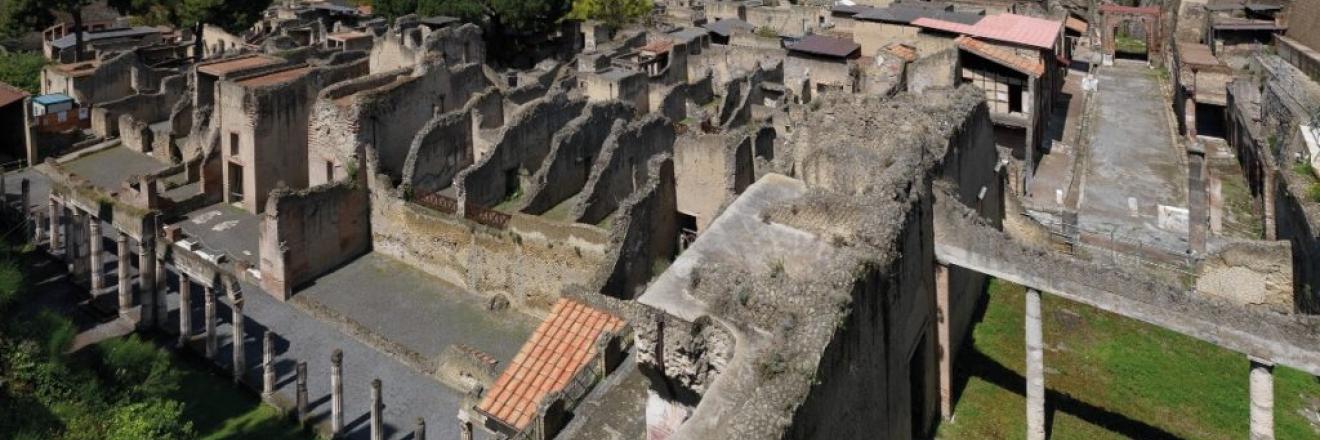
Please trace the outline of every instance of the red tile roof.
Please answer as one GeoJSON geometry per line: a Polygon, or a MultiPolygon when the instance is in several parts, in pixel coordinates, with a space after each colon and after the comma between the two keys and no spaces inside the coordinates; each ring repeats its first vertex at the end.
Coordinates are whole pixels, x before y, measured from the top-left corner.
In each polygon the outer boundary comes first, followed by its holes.
{"type": "Polygon", "coordinates": [[[542,400],[550,393],[563,390],[577,373],[597,356],[595,342],[603,332],[620,332],[624,322],[618,318],[570,299],[560,299],[550,313],[520,350],[511,363],[495,382],[477,406],[478,410],[521,432],[531,423],[542,400]]]}
{"type": "Polygon", "coordinates": [[[670,51],[674,43],[672,41],[665,39],[658,39],[648,43],[639,50],[658,54],[670,51]]]}
{"type": "Polygon", "coordinates": [[[912,46],[900,43],[892,43],[883,47],[891,53],[908,62],[914,62],[918,57],[916,49],[912,46]]]}
{"type": "Polygon", "coordinates": [[[1075,17],[1070,16],[1065,19],[1065,25],[1068,29],[1084,34],[1089,30],[1089,24],[1085,21],[1082,20],[1075,17]]]}
{"type": "Polygon", "coordinates": [[[1038,56],[1036,59],[1025,57],[1014,52],[967,36],[960,36],[954,41],[963,49],[1012,69],[1038,78],[1044,74],[1045,66],[1038,56]]]}
{"type": "Polygon", "coordinates": [[[1060,36],[1063,24],[1061,22],[1007,13],[986,16],[974,25],[968,25],[926,18],[921,18],[911,22],[915,26],[974,36],[980,38],[1012,43],[1044,49],[1052,49],[1060,36]]]}
{"type": "Polygon", "coordinates": [[[6,106],[17,101],[21,101],[30,94],[22,90],[0,81],[0,107],[6,106]]]}

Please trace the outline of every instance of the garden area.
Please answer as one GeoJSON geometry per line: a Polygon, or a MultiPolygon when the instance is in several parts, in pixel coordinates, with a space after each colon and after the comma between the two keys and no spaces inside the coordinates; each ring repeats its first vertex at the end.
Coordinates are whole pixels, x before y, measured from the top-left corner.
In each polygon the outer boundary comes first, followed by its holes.
{"type": "MultiPolygon", "coordinates": [[[[1045,346],[1046,425],[1051,439],[1240,439],[1249,436],[1248,358],[1196,339],[1046,294],[1041,304],[1045,346]]],[[[1009,439],[1025,437],[1025,406],[1024,287],[995,280],[989,290],[984,315],[955,361],[955,407],[952,421],[941,423],[938,439],[1009,439]]],[[[1320,438],[1320,380],[1303,372],[1279,366],[1274,369],[1276,437],[1280,439],[1320,438]]]]}
{"type": "Polygon", "coordinates": [[[211,372],[201,361],[160,348],[150,340],[135,336],[107,340],[70,353],[69,348],[78,330],[73,320],[48,308],[49,295],[65,294],[57,285],[64,267],[30,246],[20,248],[9,245],[0,250],[0,429],[1,437],[14,440],[83,439],[133,440],[148,439],[311,439],[302,429],[248,392],[233,385],[228,378],[211,372]]]}

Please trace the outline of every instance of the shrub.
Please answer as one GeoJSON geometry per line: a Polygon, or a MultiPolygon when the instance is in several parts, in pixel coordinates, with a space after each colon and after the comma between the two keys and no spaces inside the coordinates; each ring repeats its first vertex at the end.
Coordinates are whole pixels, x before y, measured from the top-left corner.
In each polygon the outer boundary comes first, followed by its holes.
{"type": "Polygon", "coordinates": [[[183,421],[183,405],[177,401],[157,399],[142,402],[134,403],[119,407],[112,414],[105,438],[109,440],[130,440],[149,439],[162,440],[187,439],[195,437],[191,421],[183,421]]]}
{"type": "Polygon", "coordinates": [[[104,375],[108,377],[110,383],[120,385],[127,398],[135,399],[167,397],[179,390],[181,383],[181,373],[173,367],[169,354],[135,335],[128,337],[106,341],[101,345],[104,375]]]}
{"type": "Polygon", "coordinates": [[[7,83],[33,94],[40,93],[40,73],[47,61],[42,55],[31,52],[11,52],[9,53],[0,53],[0,81],[7,83]]]}

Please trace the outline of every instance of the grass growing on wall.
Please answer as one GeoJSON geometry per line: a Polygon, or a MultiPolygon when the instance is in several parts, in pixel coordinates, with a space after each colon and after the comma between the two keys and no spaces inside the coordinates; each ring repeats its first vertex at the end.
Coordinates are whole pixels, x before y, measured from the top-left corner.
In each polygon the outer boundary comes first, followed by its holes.
{"type": "MultiPolygon", "coordinates": [[[[1076,439],[1171,438],[1219,439],[1246,439],[1248,432],[1248,361],[1245,356],[1176,333],[1045,294],[1042,305],[1048,431],[1054,440],[1076,439]]],[[[991,286],[983,319],[975,327],[972,338],[955,361],[955,396],[961,382],[966,384],[955,406],[953,422],[943,422],[938,433],[940,439],[1018,439],[1025,435],[1024,360],[1024,288],[996,280],[991,286]]],[[[1277,439],[1320,438],[1320,382],[1313,376],[1280,366],[1275,368],[1275,414],[1277,439]]]]}

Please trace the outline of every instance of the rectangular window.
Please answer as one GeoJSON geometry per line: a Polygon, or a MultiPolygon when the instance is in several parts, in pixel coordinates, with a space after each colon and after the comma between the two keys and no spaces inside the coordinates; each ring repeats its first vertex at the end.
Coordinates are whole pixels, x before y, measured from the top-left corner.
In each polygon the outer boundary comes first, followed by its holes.
{"type": "Polygon", "coordinates": [[[1008,86],[1008,92],[1009,112],[1014,113],[1023,113],[1023,89],[1022,85],[1010,84],[1008,86]]]}
{"type": "Polygon", "coordinates": [[[230,156],[239,156],[239,137],[237,133],[231,132],[229,138],[229,152],[230,156]]]}
{"type": "Polygon", "coordinates": [[[328,161],[328,159],[325,163],[325,174],[327,182],[334,182],[334,165],[333,161],[328,161]]]}

